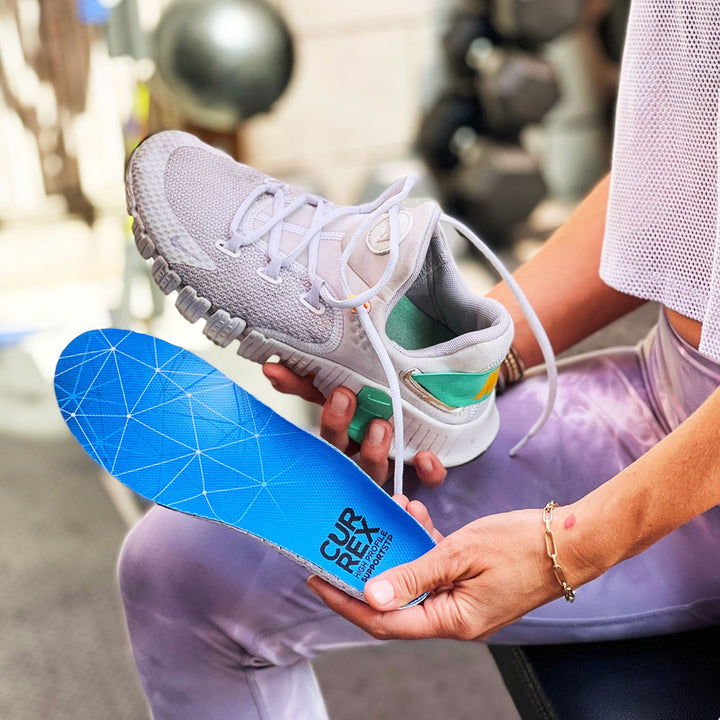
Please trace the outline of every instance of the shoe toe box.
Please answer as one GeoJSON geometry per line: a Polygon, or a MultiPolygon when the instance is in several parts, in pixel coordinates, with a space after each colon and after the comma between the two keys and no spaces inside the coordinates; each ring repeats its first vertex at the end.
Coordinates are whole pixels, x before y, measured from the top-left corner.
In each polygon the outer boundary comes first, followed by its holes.
{"type": "Polygon", "coordinates": [[[191,135],[180,131],[166,131],[149,137],[135,151],[129,163],[126,180],[129,212],[140,222],[164,255],[172,260],[197,265],[204,256],[211,258],[217,252],[215,246],[218,241],[227,238],[230,224],[235,213],[249,193],[268,177],[262,173],[236,162],[228,155],[207,145],[191,135]],[[196,246],[198,258],[184,257],[182,252],[176,257],[179,246],[189,247],[189,243],[196,246]]]}

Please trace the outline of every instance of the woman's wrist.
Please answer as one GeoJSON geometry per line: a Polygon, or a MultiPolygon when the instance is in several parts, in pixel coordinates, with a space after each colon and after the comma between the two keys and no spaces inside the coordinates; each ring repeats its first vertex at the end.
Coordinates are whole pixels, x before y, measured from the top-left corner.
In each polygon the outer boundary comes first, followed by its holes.
{"type": "MultiPolygon", "coordinates": [[[[552,526],[557,552],[557,560],[570,587],[574,589],[596,578],[619,561],[608,542],[611,536],[609,527],[602,528],[602,518],[594,516],[594,511],[586,506],[583,499],[566,506],[558,506],[553,513],[552,526]]],[[[547,565],[552,573],[552,561],[546,558],[547,565]]],[[[538,532],[544,532],[545,528],[541,525],[538,532]]]]}

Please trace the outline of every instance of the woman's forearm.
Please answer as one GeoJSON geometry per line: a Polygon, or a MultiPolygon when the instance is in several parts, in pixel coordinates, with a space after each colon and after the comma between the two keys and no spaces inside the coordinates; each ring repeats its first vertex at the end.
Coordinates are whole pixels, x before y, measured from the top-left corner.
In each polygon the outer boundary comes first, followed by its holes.
{"type": "MultiPolygon", "coordinates": [[[[555,351],[560,352],[630,311],[641,305],[644,301],[616,291],[606,285],[599,277],[600,256],[604,232],[609,186],[609,174],[592,191],[563,226],[556,231],[534,258],[519,269],[514,276],[525,293],[545,328],[555,351]]],[[[542,355],[524,316],[508,287],[501,282],[488,294],[508,308],[515,324],[515,344],[527,368],[542,362],[542,355]]]]}
{"type": "Polygon", "coordinates": [[[599,574],[615,564],[637,554],[694,517],[720,503],[720,388],[688,419],[640,458],[613,478],[574,504],[563,509],[557,529],[559,548],[565,547],[570,554],[572,567],[568,572],[572,582],[580,583],[599,574]]]}
{"type": "MultiPolygon", "coordinates": [[[[567,563],[565,570],[571,585],[581,584],[597,576],[614,565],[639,553],[672,531],[720,502],[720,392],[719,388],[693,415],[644,455],[613,478],[574,504],[558,509],[554,529],[561,558],[566,553],[567,563]]],[[[545,328],[556,352],[563,350],[640,305],[645,301],[614,291],[599,278],[599,270],[609,186],[609,175],[588,196],[572,216],[548,241],[533,259],[515,273],[515,277],[533,306],[545,328]]],[[[516,326],[515,345],[528,368],[542,361],[542,356],[524,317],[508,288],[501,282],[489,295],[508,306],[516,326]]]]}

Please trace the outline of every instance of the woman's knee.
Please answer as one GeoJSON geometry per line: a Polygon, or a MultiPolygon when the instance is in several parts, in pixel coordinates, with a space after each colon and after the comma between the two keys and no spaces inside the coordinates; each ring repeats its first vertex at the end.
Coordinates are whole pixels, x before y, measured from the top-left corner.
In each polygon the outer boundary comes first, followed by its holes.
{"type": "Polygon", "coordinates": [[[129,533],[120,552],[118,571],[121,594],[125,605],[133,604],[150,608],[163,614],[174,615],[187,612],[190,608],[202,606],[202,594],[208,584],[202,581],[209,571],[200,556],[202,549],[200,545],[201,528],[196,527],[201,521],[161,508],[154,508],[129,533]]]}
{"type": "Polygon", "coordinates": [[[119,563],[119,582],[124,603],[139,605],[172,617],[182,615],[197,620],[209,617],[253,617],[265,609],[269,614],[283,594],[294,595],[299,585],[306,592],[304,578],[295,564],[279,556],[264,545],[230,528],[157,506],[128,535],[121,551],[119,563]]]}
{"type": "Polygon", "coordinates": [[[193,636],[213,649],[236,653],[243,648],[241,661],[253,665],[288,665],[305,656],[305,646],[314,636],[314,623],[324,620],[329,613],[318,598],[309,591],[306,584],[307,571],[262,544],[229,528],[161,508],[154,508],[128,535],[121,551],[119,563],[120,588],[134,644],[145,641],[141,637],[162,632],[193,636]]]}

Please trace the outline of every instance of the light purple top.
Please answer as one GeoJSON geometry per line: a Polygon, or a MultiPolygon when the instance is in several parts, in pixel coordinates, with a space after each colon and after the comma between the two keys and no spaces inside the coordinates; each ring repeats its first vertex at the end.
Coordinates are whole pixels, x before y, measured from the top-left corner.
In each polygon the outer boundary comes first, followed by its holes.
{"type": "Polygon", "coordinates": [[[720,361],[720,236],[718,232],[719,129],[720,51],[720,3],[715,0],[633,0],[625,45],[618,102],[609,203],[600,274],[608,285],[634,296],[656,301],[704,324],[699,351],[707,357],[720,361]]]}

